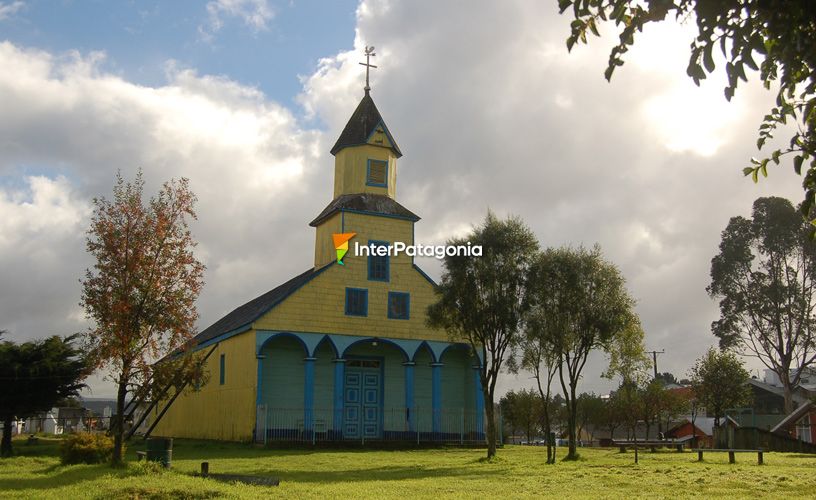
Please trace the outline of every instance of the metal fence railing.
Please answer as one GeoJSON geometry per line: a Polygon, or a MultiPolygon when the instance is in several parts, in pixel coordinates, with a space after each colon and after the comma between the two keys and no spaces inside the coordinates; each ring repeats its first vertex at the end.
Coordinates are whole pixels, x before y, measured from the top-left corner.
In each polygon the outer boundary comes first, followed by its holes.
{"type": "Polygon", "coordinates": [[[437,410],[418,408],[414,409],[402,408],[381,409],[377,408],[347,409],[343,412],[329,409],[278,408],[267,405],[257,405],[255,441],[260,443],[279,442],[300,442],[311,443],[335,441],[358,442],[364,443],[373,441],[432,442],[455,444],[485,444],[485,413],[462,408],[437,410]]]}
{"type": "Polygon", "coordinates": [[[12,435],[25,434],[46,434],[55,435],[70,434],[80,432],[106,432],[110,429],[111,423],[111,417],[89,416],[54,417],[50,416],[44,416],[32,417],[15,421],[12,425],[12,435]]]}

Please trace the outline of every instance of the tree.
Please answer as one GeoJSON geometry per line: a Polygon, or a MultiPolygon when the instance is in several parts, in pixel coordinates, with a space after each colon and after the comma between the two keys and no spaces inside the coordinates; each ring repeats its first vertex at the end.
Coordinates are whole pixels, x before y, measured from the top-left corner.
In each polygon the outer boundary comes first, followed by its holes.
{"type": "Polygon", "coordinates": [[[689,373],[693,389],[698,405],[705,406],[708,413],[714,415],[715,421],[715,426],[719,426],[719,419],[724,416],[725,409],[743,406],[751,402],[751,392],[747,384],[749,374],[734,353],[718,350],[712,347],[702,357],[697,360],[689,373]]]}
{"type": "Polygon", "coordinates": [[[632,309],[634,303],[625,289],[623,277],[615,266],[603,259],[600,249],[597,245],[590,251],[580,247],[576,249],[567,248],[547,249],[536,261],[531,273],[536,284],[536,305],[548,316],[551,327],[546,330],[547,341],[558,357],[558,372],[567,407],[569,446],[568,459],[576,459],[577,385],[590,352],[599,348],[611,353],[615,344],[630,338],[626,334],[634,316],[632,309]]]}
{"type": "Polygon", "coordinates": [[[721,318],[712,324],[712,332],[720,339],[720,348],[732,348],[743,354],[756,357],[767,367],[778,375],[784,390],[785,412],[793,411],[792,391],[799,383],[803,371],[816,361],[816,336],[814,332],[814,321],[816,266],[816,243],[808,237],[809,225],[785,198],[758,198],[753,204],[753,218],[733,217],[723,232],[718,255],[711,260],[711,283],[707,289],[712,298],[719,299],[721,318]]]}
{"type": "Polygon", "coordinates": [[[740,79],[747,82],[746,69],[760,71],[760,79],[767,89],[778,84],[776,104],[764,118],[759,128],[757,147],[761,150],[778,126],[792,122],[797,126],[786,147],[772,151],[769,156],[760,160],[752,158],[750,165],[742,170],[757,183],[760,173],[766,177],[769,162],[779,165],[782,155],[792,155],[794,171],[800,176],[803,163],[810,162],[802,185],[806,193],[801,212],[809,217],[816,198],[816,84],[816,14],[811,0],[744,0],[736,1],[662,0],[558,0],[561,13],[572,7],[573,19],[567,45],[569,51],[579,41],[587,44],[587,31],[599,37],[598,24],[612,21],[619,30],[619,42],[611,51],[605,77],[610,80],[616,67],[624,65],[623,56],[634,43],[635,34],[650,23],[662,21],[672,12],[677,20],[696,19],[698,36],[692,41],[687,73],[697,85],[716,70],[714,51],[718,44],[726,61],[725,69],[727,84],[724,90],[726,100],[733,98],[740,79]]]}
{"type": "Polygon", "coordinates": [[[610,439],[614,439],[614,433],[616,429],[625,423],[627,410],[621,396],[618,391],[613,391],[605,401],[604,403],[603,418],[603,426],[609,431],[610,439]]]}
{"type": "Polygon", "coordinates": [[[677,390],[664,389],[661,398],[659,416],[660,420],[665,424],[663,428],[667,431],[671,428],[671,423],[679,416],[687,413],[690,408],[689,400],[677,390]]]}
{"type": "Polygon", "coordinates": [[[507,421],[514,434],[516,430],[520,429],[524,431],[527,441],[530,442],[537,435],[539,430],[538,425],[541,420],[542,402],[537,393],[531,389],[521,389],[521,390],[508,392],[505,396],[500,399],[500,406],[502,411],[503,419],[507,421]]]}
{"type": "Polygon", "coordinates": [[[638,388],[640,392],[640,403],[639,407],[640,413],[640,417],[644,422],[646,434],[644,438],[649,439],[650,435],[650,429],[658,420],[663,401],[663,395],[664,391],[662,382],[653,380],[638,388]]]}
{"type": "Polygon", "coordinates": [[[576,419],[577,427],[577,434],[580,438],[583,430],[587,430],[590,424],[595,428],[599,427],[604,415],[605,405],[601,397],[593,393],[582,393],[578,396],[576,405],[577,415],[576,419]]]}
{"type": "MultiPolygon", "coordinates": [[[[543,402],[542,423],[547,449],[547,464],[555,464],[555,447],[550,438],[553,427],[553,415],[551,411],[551,393],[552,381],[558,369],[559,363],[559,355],[550,339],[557,337],[559,324],[553,321],[546,308],[547,302],[546,296],[542,295],[547,293],[546,284],[541,281],[542,276],[531,272],[531,279],[528,285],[528,292],[529,308],[526,315],[524,333],[518,345],[520,353],[520,367],[532,372],[540,396],[543,402]]],[[[511,372],[517,372],[519,367],[515,358],[511,358],[509,368],[511,372]]],[[[536,259],[541,259],[543,255],[539,254],[536,259]]],[[[539,267],[534,264],[534,269],[539,267]]]]}
{"type": "Polygon", "coordinates": [[[64,338],[53,336],[42,340],[18,344],[8,341],[0,342],[0,416],[3,422],[2,446],[0,446],[0,455],[6,457],[12,455],[12,422],[52,408],[60,399],[75,395],[85,385],[81,383],[88,373],[86,361],[74,344],[75,336],[64,338]]]}
{"type": "Polygon", "coordinates": [[[437,302],[428,308],[428,324],[432,327],[445,329],[451,338],[465,340],[474,354],[478,353],[480,361],[479,375],[484,398],[487,421],[488,459],[496,454],[496,424],[494,416],[494,401],[495,385],[506,356],[518,340],[518,334],[527,305],[527,284],[530,265],[538,248],[537,240],[528,227],[518,218],[499,220],[489,211],[483,224],[475,229],[467,238],[450,240],[448,245],[482,245],[482,257],[454,256],[446,255],[441,283],[436,289],[437,302]]]}
{"type": "Polygon", "coordinates": [[[662,382],[664,386],[671,384],[678,384],[676,377],[672,373],[668,372],[664,372],[662,373],[658,373],[656,379],[662,382]]]}
{"type": "MultiPolygon", "coordinates": [[[[140,171],[133,182],[125,182],[118,173],[112,201],[102,198],[94,199],[94,211],[87,239],[87,250],[96,260],[94,268],[86,270],[81,303],[94,325],[85,332],[84,339],[96,368],[108,368],[117,388],[116,414],[112,423],[114,438],[113,464],[121,463],[125,405],[128,394],[135,392],[142,394],[159,381],[151,364],[161,357],[188,347],[194,332],[197,315],[195,303],[203,283],[202,278],[204,267],[193,255],[194,242],[188,227],[188,219],[196,219],[194,210],[195,196],[190,192],[187,179],[165,183],[157,196],[144,205],[142,198],[144,182],[140,171]]],[[[189,363],[194,356],[178,356],[179,364],[189,363]]],[[[170,359],[162,363],[162,371],[169,374],[170,359]]]]}

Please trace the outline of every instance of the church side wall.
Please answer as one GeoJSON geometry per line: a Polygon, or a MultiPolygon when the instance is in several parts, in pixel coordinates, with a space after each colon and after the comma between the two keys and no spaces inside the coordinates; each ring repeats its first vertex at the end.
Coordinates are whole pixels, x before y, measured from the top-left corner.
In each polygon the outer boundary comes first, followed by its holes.
{"type": "MultiPolygon", "coordinates": [[[[205,368],[210,380],[198,389],[188,385],[183,392],[176,400],[153,431],[152,436],[195,438],[234,441],[250,441],[255,423],[256,408],[255,404],[256,398],[257,364],[255,356],[255,331],[248,331],[225,340],[217,344],[214,351],[207,360],[205,368]],[[220,375],[221,355],[224,355],[224,385],[220,384],[220,375]]],[[[163,409],[163,404],[153,411],[152,419],[163,409]]],[[[207,346],[198,352],[208,352],[213,346],[207,346]]]]}

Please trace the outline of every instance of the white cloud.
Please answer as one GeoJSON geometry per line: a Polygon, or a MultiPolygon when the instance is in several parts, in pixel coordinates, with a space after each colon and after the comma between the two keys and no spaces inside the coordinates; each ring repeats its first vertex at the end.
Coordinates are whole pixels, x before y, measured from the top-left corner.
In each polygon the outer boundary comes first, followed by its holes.
{"type": "MultiPolygon", "coordinates": [[[[399,162],[398,201],[422,217],[416,228],[417,242],[439,242],[481,222],[489,206],[499,215],[517,214],[531,226],[544,246],[600,243],[607,257],[621,267],[643,318],[649,348],[666,349],[660,368],[681,375],[715,339],[708,331],[717,309],[705,294],[709,265],[729,216],[748,213],[753,199],[761,195],[801,196],[798,178],[780,169],[756,186],[742,178],[740,169],[754,152],[756,127],[773,98],[759,86],[742,85],[733,103],[726,104],[715,81],[702,89],[690,88],[685,73],[687,42],[657,29],[646,38],[648,47],[679,42],[678,56],[632,51],[610,84],[603,79],[611,36],[565,51],[569,22],[549,2],[469,2],[465,17],[459,5],[429,0],[409,2],[370,0],[358,7],[354,48],[327,55],[312,74],[303,77],[302,110],[290,111],[254,88],[224,77],[213,77],[169,61],[165,85],[140,86],[103,70],[104,53],[57,55],[0,42],[0,190],[2,241],[10,241],[0,253],[0,282],[16,285],[0,291],[0,326],[19,338],[74,331],[78,326],[79,277],[90,264],[84,250],[83,230],[91,197],[109,194],[117,168],[128,177],[141,165],[151,193],[168,177],[188,176],[199,199],[199,221],[192,227],[207,267],[206,285],[198,304],[204,328],[235,307],[310,267],[314,233],[306,224],[331,200],[333,167],[329,150],[363,93],[362,49],[366,44],[378,46],[371,93],[405,155],[399,162]],[[328,127],[325,132],[302,127],[295,118],[298,111],[328,127]]],[[[603,357],[596,356],[588,368],[583,388],[602,392],[603,357]]],[[[215,7],[218,20],[236,16],[249,26],[267,26],[271,13],[260,22],[215,7]]],[[[501,390],[530,380],[506,378],[501,390]]],[[[439,276],[438,263],[428,262],[430,274],[439,276]]]]}
{"type": "Polygon", "coordinates": [[[206,40],[211,39],[213,35],[222,29],[225,22],[224,18],[233,17],[238,18],[255,33],[268,29],[268,23],[274,16],[274,11],[269,5],[267,0],[213,0],[205,4],[208,18],[207,23],[199,26],[199,34],[206,40]]]}
{"type": "Polygon", "coordinates": [[[25,2],[18,0],[16,0],[9,3],[4,2],[0,2],[0,21],[8,18],[12,16],[21,10],[25,7],[25,2]]]}
{"type": "Polygon", "coordinates": [[[188,177],[198,198],[199,222],[193,223],[194,236],[201,242],[197,252],[207,264],[207,287],[199,302],[203,323],[208,324],[239,303],[306,268],[313,262],[306,251],[314,242],[306,222],[329,202],[330,191],[313,189],[318,166],[319,133],[299,128],[292,113],[254,89],[222,77],[200,76],[195,71],[169,64],[166,84],[153,87],[139,86],[103,70],[104,53],[55,55],[2,42],[0,46],[0,103],[0,223],[0,282],[13,285],[0,290],[0,329],[7,329],[12,340],[71,333],[84,327],[77,309],[80,296],[79,279],[90,265],[84,241],[93,196],[110,196],[117,168],[129,179],[140,166],[146,177],[146,197],[171,177],[188,177]],[[295,268],[270,268],[276,248],[301,248],[288,260],[295,268]],[[310,192],[326,192],[317,201],[304,195],[310,192]],[[298,232],[280,231],[281,226],[297,226],[298,232]]]}

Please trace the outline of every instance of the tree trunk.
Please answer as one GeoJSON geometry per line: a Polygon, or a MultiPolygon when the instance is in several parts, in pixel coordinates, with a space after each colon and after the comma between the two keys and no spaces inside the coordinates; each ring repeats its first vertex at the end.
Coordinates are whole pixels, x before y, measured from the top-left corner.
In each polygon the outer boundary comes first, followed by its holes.
{"type": "Polygon", "coordinates": [[[14,419],[14,415],[5,415],[3,422],[4,425],[3,430],[2,439],[2,443],[0,446],[0,456],[5,457],[10,457],[12,453],[12,423],[14,419]]]}
{"type": "Polygon", "coordinates": [[[645,420],[644,422],[645,426],[645,438],[643,439],[647,440],[650,438],[649,437],[651,425],[648,421],[645,420]]]}
{"type": "Polygon", "coordinates": [[[792,388],[790,382],[789,377],[785,377],[782,382],[783,383],[784,405],[784,411],[786,415],[789,415],[795,410],[792,395],[792,388]]]}
{"type": "Polygon", "coordinates": [[[496,455],[496,425],[494,415],[495,415],[492,397],[488,399],[488,394],[485,394],[486,403],[485,408],[487,423],[486,433],[487,441],[487,458],[490,459],[496,455]]]}
{"type": "Polygon", "coordinates": [[[577,417],[576,383],[570,383],[569,399],[568,403],[570,411],[568,413],[568,429],[569,449],[567,459],[577,459],[578,455],[577,450],[577,437],[576,433],[577,417]]]}
{"type": "Polygon", "coordinates": [[[116,412],[113,423],[112,428],[114,440],[114,447],[112,455],[112,465],[115,466],[121,465],[123,461],[122,447],[125,433],[124,424],[124,416],[125,400],[127,393],[127,386],[124,375],[118,385],[116,412]]]}

